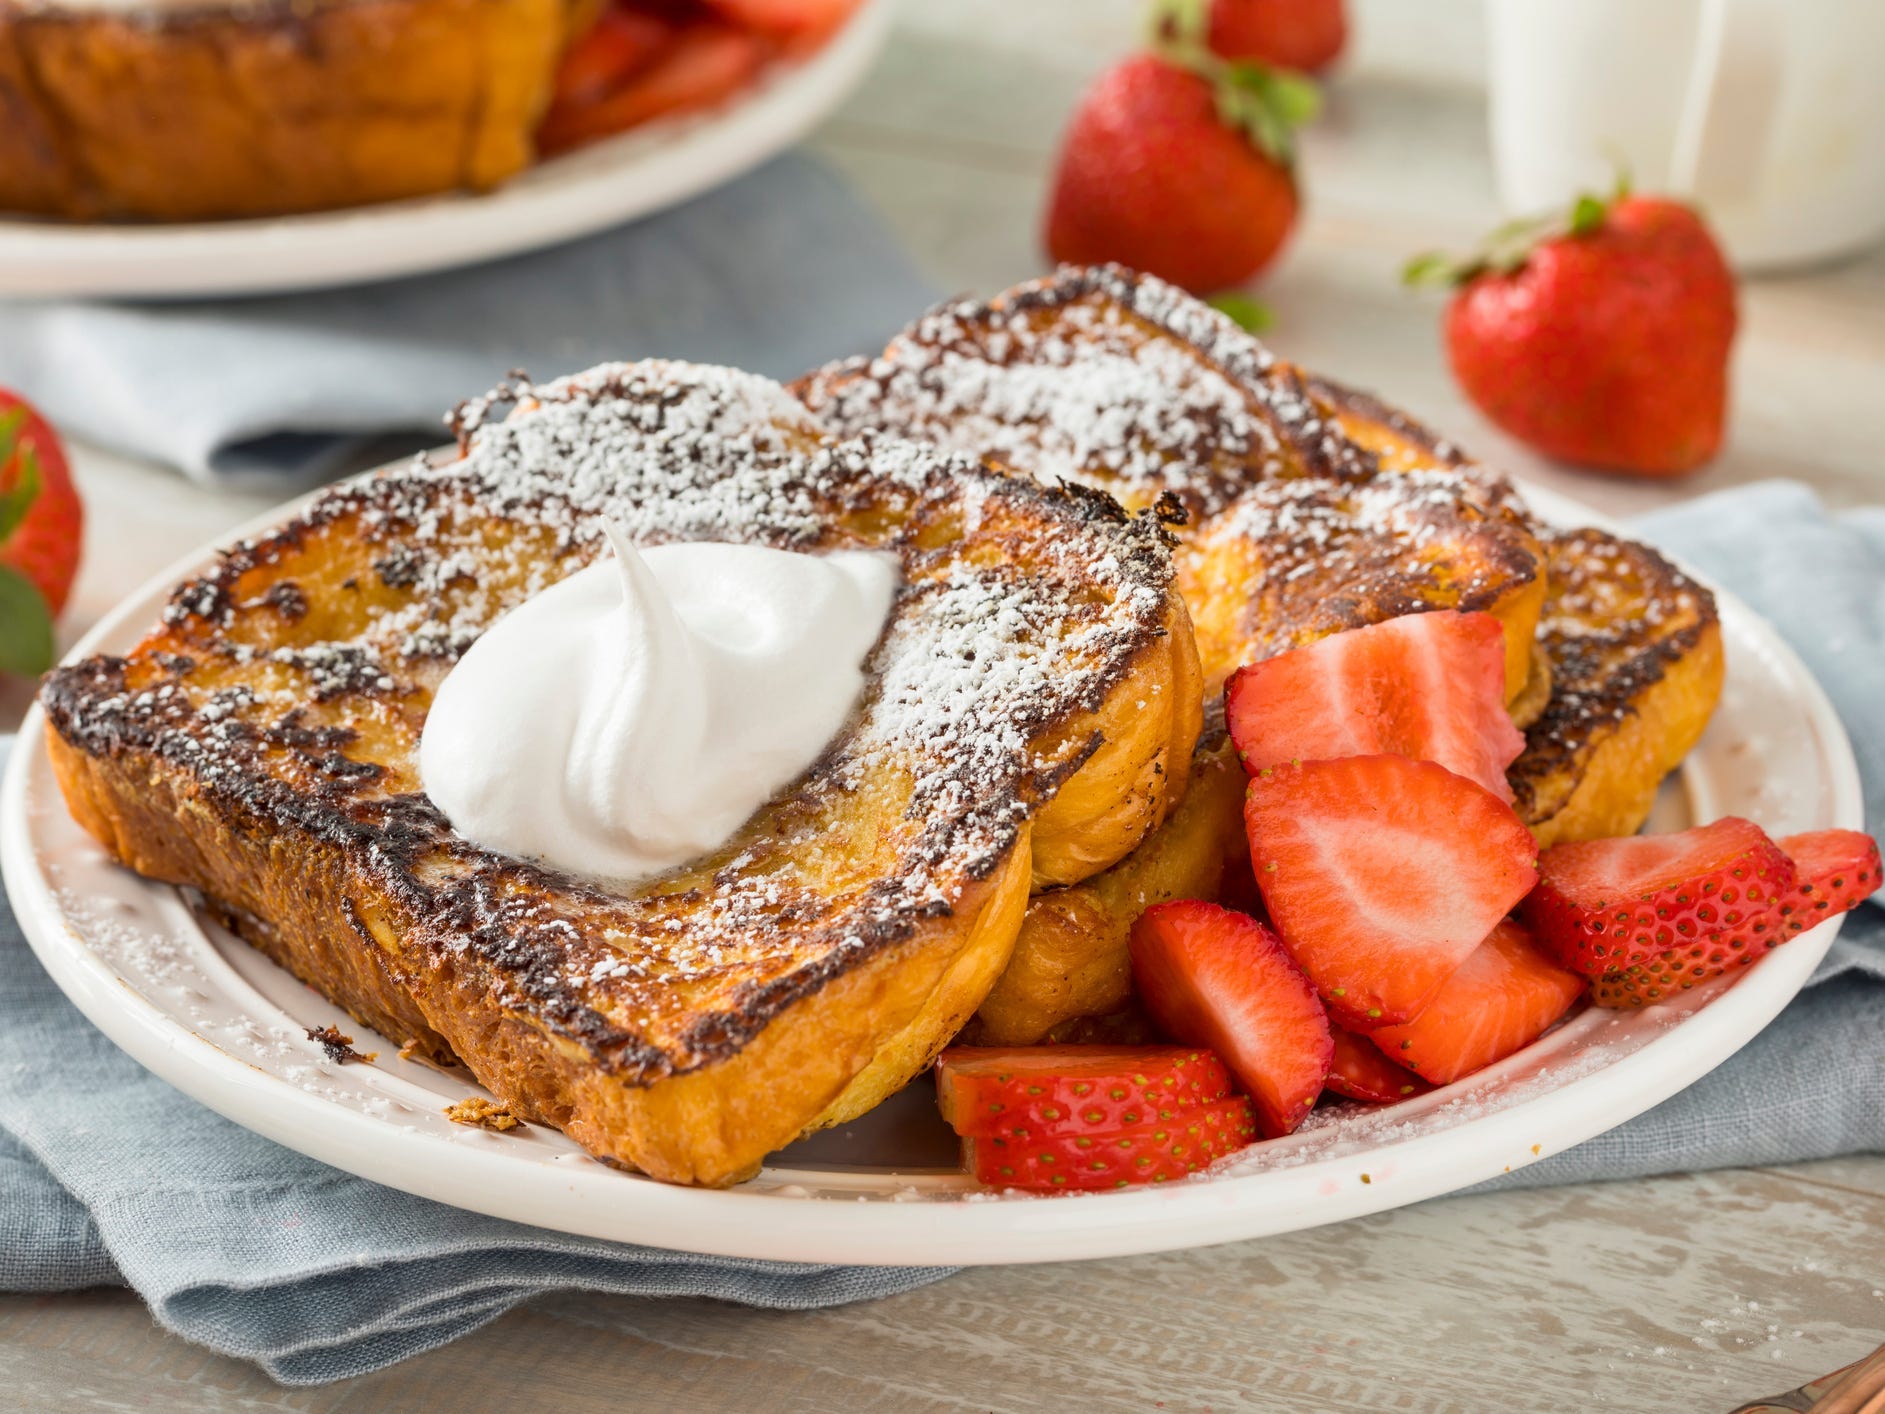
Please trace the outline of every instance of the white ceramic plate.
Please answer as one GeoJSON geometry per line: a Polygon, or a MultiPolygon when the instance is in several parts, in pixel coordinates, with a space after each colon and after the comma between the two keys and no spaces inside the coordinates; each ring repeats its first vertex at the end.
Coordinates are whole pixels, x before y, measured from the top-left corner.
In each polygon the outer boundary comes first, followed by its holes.
{"type": "Polygon", "coordinates": [[[840,33],[804,63],[780,66],[724,109],[646,126],[538,164],[487,195],[449,194],[347,210],[278,218],[170,225],[72,225],[17,218],[0,220],[0,297],[180,297],[276,292],[390,278],[484,261],[581,237],[680,202],[739,175],[795,143],[849,94],[885,41],[890,23],[890,0],[868,0],[840,33]]]}
{"type": "MultiPolygon", "coordinates": [[[[1450,1192],[1550,1155],[1625,1121],[1698,1079],[1757,1034],[1803,985],[1839,927],[1831,921],[1766,957],[1738,979],[1638,1013],[1584,1011],[1525,1051],[1463,1082],[1389,1108],[1324,1107],[1298,1135],[1249,1149],[1210,1174],[1145,1190],[1035,1198],[984,1194],[953,1168],[953,1144],[922,1081],[854,1125],[793,1145],[741,1188],[716,1192],[670,1187],[600,1165],[556,1131],[535,1126],[501,1135],[449,1123],[440,1111],[477,1087],[396,1057],[396,1043],[374,1035],[207,919],[178,890],[144,881],[114,865],[66,814],[41,743],[44,721],[36,708],[25,723],[0,798],[0,858],[9,895],[35,951],[56,981],[94,1023],[142,1064],[235,1122],[337,1167],[432,1199],[548,1228],[686,1250],[763,1258],[852,1263],[975,1264],[1086,1258],[1225,1242],[1333,1222],[1450,1192]],[[377,1063],[333,1066],[304,1031],[337,1022],[377,1063]]],[[[1816,683],[1767,625],[1727,594],[1720,596],[1729,665],[1727,691],[1709,731],[1659,805],[1661,829],[1732,812],[1751,816],[1775,833],[1863,824],[1858,774],[1842,728],[1816,683]]],[[[194,557],[131,598],[74,651],[78,655],[129,648],[155,619],[169,587],[208,558],[194,557]]],[[[1558,524],[1597,521],[1576,504],[1534,490],[1533,507],[1558,524]]]]}

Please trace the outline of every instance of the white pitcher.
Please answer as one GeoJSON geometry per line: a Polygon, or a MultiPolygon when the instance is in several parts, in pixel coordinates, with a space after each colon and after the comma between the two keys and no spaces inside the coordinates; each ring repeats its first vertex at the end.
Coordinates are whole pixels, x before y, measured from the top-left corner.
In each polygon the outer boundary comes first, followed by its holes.
{"type": "Polygon", "coordinates": [[[1620,162],[1640,190],[1688,197],[1698,202],[1740,269],[1767,269],[1804,264],[1856,251],[1885,235],[1885,0],[1488,0],[1490,125],[1499,196],[1512,214],[1530,214],[1565,205],[1578,191],[1607,191],[1620,162]]]}

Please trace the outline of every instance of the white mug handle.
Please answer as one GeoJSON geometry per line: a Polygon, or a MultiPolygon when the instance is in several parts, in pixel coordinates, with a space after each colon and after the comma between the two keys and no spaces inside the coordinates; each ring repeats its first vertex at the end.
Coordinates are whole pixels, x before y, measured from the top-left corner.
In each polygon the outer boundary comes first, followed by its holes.
{"type": "Polygon", "coordinates": [[[1784,5],[1770,0],[1701,0],[1700,28],[1696,54],[1685,93],[1671,161],[1672,192],[1707,205],[1748,197],[1758,188],[1781,91],[1785,44],[1784,5]]]}

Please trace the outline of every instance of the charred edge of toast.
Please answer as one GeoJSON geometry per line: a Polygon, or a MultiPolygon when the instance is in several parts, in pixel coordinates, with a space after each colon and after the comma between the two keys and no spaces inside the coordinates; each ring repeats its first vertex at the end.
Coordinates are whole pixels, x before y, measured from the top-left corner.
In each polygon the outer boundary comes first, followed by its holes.
{"type": "Polygon", "coordinates": [[[1433,458],[1436,465],[1454,469],[1474,468],[1477,464],[1453,442],[1400,409],[1382,401],[1374,395],[1316,374],[1304,373],[1304,385],[1313,398],[1338,410],[1385,427],[1433,458]]]}
{"type": "MultiPolygon", "coordinates": [[[[606,891],[528,863],[490,854],[463,841],[422,793],[359,798],[383,768],[345,756],[350,732],[298,723],[294,712],[262,730],[232,716],[210,723],[179,692],[163,690],[226,646],[224,630],[253,605],[236,601],[238,577],[302,549],[316,528],[367,509],[413,510],[413,481],[382,473],[329,491],[298,518],[231,549],[205,574],[173,591],[161,642],[186,648],[176,653],[148,642],[137,651],[164,673],[163,680],[132,687],[129,658],[100,656],[54,670],[40,692],[50,724],[67,746],[95,757],[139,757],[164,763],[246,830],[294,832],[354,859],[402,910],[463,941],[551,1031],[582,1044],[606,1068],[646,1085],[736,1054],[778,1014],[862,961],[913,936],[923,920],[950,912],[948,903],[909,901],[881,880],[860,903],[879,905],[831,930],[860,939],[850,950],[829,948],[779,978],[744,988],[732,1009],[703,1016],[677,1042],[695,1058],[688,1064],[609,1022],[565,976],[572,944],[564,931],[533,927],[498,907],[508,888],[555,893],[577,905],[617,901],[606,891]],[[308,783],[292,783],[269,771],[262,754],[269,747],[290,752],[311,767],[308,783]],[[443,852],[470,869],[441,887],[421,879],[420,861],[443,852]],[[99,705],[136,697],[137,712],[99,712],[99,705]]],[[[1154,514],[1131,515],[1106,493],[1082,486],[1051,486],[985,469],[960,459],[937,459],[930,485],[1008,497],[1047,516],[1112,528],[1123,577],[1131,584],[1167,589],[1171,583],[1170,536],[1154,514]]],[[[973,815],[926,830],[911,842],[912,858],[933,866],[951,858],[957,832],[999,821],[995,847],[959,857],[962,878],[980,883],[1002,863],[1021,825],[1099,746],[1097,737],[1037,778],[1006,784],[974,780],[981,796],[973,815]]],[[[1030,724],[1037,737],[1099,707],[1166,630],[1128,633],[1123,627],[1107,639],[1104,668],[1085,675],[1057,718],[1030,724]]],[[[872,444],[863,439],[828,450],[867,476],[872,444]]],[[[378,687],[378,672],[339,695],[367,700],[397,696],[402,689],[378,687]]],[[[452,484],[450,462],[423,483],[429,505],[452,484]]],[[[374,535],[397,543],[398,515],[381,522],[374,535]]],[[[811,772],[814,785],[837,770],[830,753],[811,772]]],[[[614,955],[604,944],[594,944],[596,958],[614,955]]]]}
{"type": "MultiPolygon", "coordinates": [[[[1260,341],[1209,305],[1162,281],[1118,265],[1064,266],[1053,275],[1018,286],[986,300],[964,299],[942,302],[914,321],[893,341],[923,342],[920,331],[931,321],[985,326],[1005,314],[1058,310],[1093,297],[1110,300],[1175,340],[1186,345],[1246,393],[1284,443],[1301,461],[1301,474],[1363,481],[1379,471],[1375,456],[1350,440],[1319,413],[1307,385],[1292,366],[1278,361],[1260,341]]],[[[852,379],[872,377],[873,357],[859,356],[825,366],[788,385],[788,389],[816,412],[827,390],[852,379]]]]}
{"type": "Polygon", "coordinates": [[[1550,588],[1539,634],[1553,665],[1553,689],[1544,711],[1525,731],[1526,748],[1507,773],[1522,816],[1532,818],[1537,783],[1555,776],[1578,773],[1580,760],[1620,721],[1635,714],[1642,699],[1720,623],[1714,595],[1649,546],[1592,528],[1541,532],[1549,563],[1550,588]],[[1607,573],[1606,561],[1624,560],[1646,593],[1638,612],[1622,618],[1578,619],[1564,607],[1607,573]],[[1576,618],[1576,632],[1553,626],[1576,618]]]}

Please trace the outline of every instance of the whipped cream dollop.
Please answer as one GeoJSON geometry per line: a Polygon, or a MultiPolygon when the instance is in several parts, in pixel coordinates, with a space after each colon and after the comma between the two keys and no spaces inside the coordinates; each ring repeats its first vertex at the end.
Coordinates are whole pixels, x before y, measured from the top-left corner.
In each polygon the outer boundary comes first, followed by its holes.
{"type": "Polygon", "coordinates": [[[425,791],[461,834],[481,846],[581,875],[624,882],[645,879],[693,860],[724,843],[763,804],[811,766],[844,724],[866,684],[863,665],[887,619],[898,580],[898,557],[881,552],[796,553],[747,544],[685,542],[637,550],[610,527],[614,555],[566,578],[499,619],[471,646],[439,687],[424,727],[418,760],[425,791]]]}

